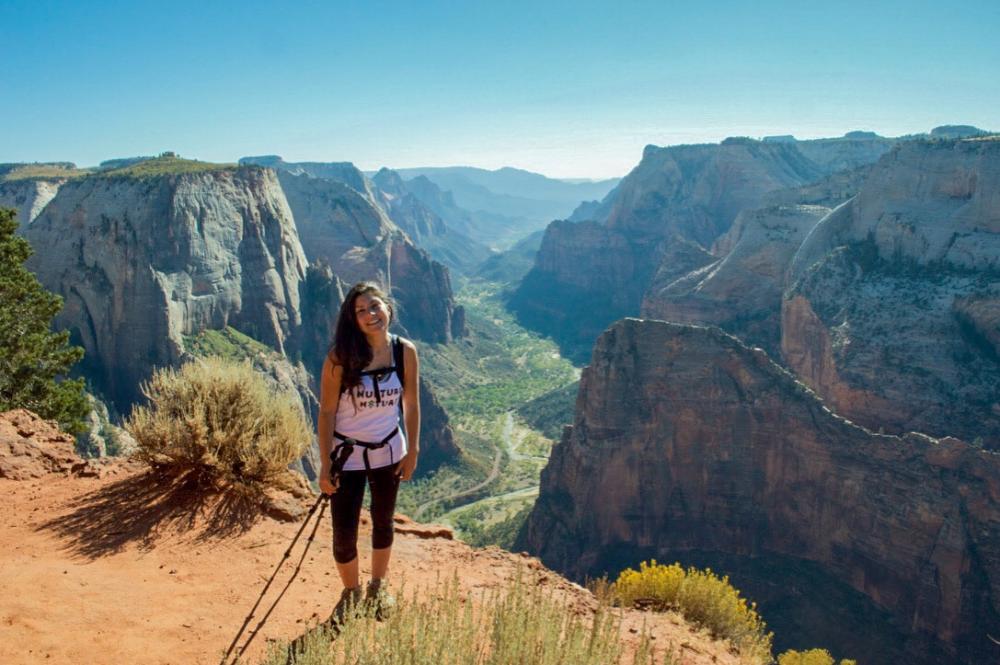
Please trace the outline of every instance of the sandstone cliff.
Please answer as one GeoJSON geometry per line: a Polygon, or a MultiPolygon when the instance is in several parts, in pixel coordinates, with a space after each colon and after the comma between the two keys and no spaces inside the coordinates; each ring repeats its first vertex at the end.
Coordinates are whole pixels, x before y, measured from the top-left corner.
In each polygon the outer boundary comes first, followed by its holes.
{"type": "MultiPolygon", "coordinates": [[[[306,260],[284,191],[274,171],[254,166],[235,168],[162,160],[151,167],[158,175],[142,175],[132,168],[54,182],[38,179],[4,183],[4,192],[22,193],[26,198],[12,203],[37,208],[39,186],[60,187],[34,221],[22,230],[36,251],[29,264],[46,286],[66,301],[55,325],[69,329],[86,353],[81,369],[97,390],[110,399],[118,413],[127,413],[140,395],[139,386],[157,366],[176,365],[199,353],[199,337],[212,332],[228,348],[248,359],[283,389],[299,395],[306,414],[316,415],[318,388],[315,379],[330,341],[345,286],[327,265],[315,264],[306,280],[306,260]],[[270,348],[249,349],[255,339],[270,348]],[[234,329],[250,337],[235,340],[234,329]]],[[[325,200],[305,188],[317,182],[321,193],[336,192],[332,199],[350,222],[338,223],[327,244],[340,243],[348,255],[360,244],[372,247],[355,253],[375,263],[370,272],[352,274],[350,278],[397,276],[401,315],[414,336],[436,340],[463,329],[462,312],[453,310],[446,270],[418,250],[383,216],[353,190],[339,183],[304,179],[289,191],[309,206],[325,200]]],[[[456,449],[446,415],[427,395],[427,416],[421,431],[428,461],[448,458],[456,449]]],[[[314,477],[315,455],[303,460],[303,472],[314,477]]]]}
{"type": "Polygon", "coordinates": [[[359,169],[352,162],[285,162],[280,156],[274,155],[246,157],[239,159],[240,164],[253,164],[296,175],[304,175],[318,179],[339,182],[349,187],[369,199],[374,197],[373,189],[371,183],[359,169]]]}
{"type": "Polygon", "coordinates": [[[806,236],[829,209],[819,206],[796,205],[767,208],[741,212],[728,232],[713,244],[712,255],[721,257],[660,287],[655,280],[645,295],[642,307],[643,317],[680,322],[715,324],[752,345],[760,346],[776,357],[780,353],[782,296],[786,287],[785,273],[795,253],[806,236]]]}
{"type": "Polygon", "coordinates": [[[822,220],[803,243],[791,263],[789,288],[782,309],[782,352],[785,362],[840,413],[869,427],[897,433],[913,429],[940,436],[950,434],[1000,449],[1000,362],[996,311],[1000,302],[1000,141],[971,140],[942,142],[907,142],[883,158],[872,170],[858,195],[822,220]]]}
{"type": "Polygon", "coordinates": [[[842,137],[797,141],[796,146],[800,152],[827,172],[849,170],[873,163],[892,148],[896,141],[870,132],[851,132],[842,137]]]}
{"type": "Polygon", "coordinates": [[[184,350],[182,337],[209,328],[234,327],[282,352],[300,323],[299,284],[305,273],[305,259],[281,188],[273,172],[253,167],[140,178],[126,176],[92,176],[67,182],[24,233],[36,252],[28,264],[46,287],[64,297],[64,307],[55,324],[70,329],[86,351],[85,370],[121,410],[138,397],[138,387],[155,366],[176,364],[184,350]]]}
{"type": "Polygon", "coordinates": [[[21,234],[35,220],[45,207],[56,195],[65,179],[25,179],[12,181],[0,181],[0,207],[16,209],[21,234]]]}
{"type": "Polygon", "coordinates": [[[414,242],[417,246],[425,250],[435,259],[451,269],[463,273],[470,273],[491,254],[488,248],[460,231],[450,228],[444,220],[409,189],[409,185],[394,171],[383,168],[371,179],[376,188],[377,200],[395,224],[399,226],[414,242]]]}
{"type": "Polygon", "coordinates": [[[388,288],[399,306],[399,324],[404,332],[419,339],[433,343],[446,342],[465,334],[463,311],[455,305],[448,268],[429,258],[389,217],[376,200],[376,189],[362,173],[351,165],[339,164],[332,174],[313,165],[312,171],[337,177],[315,177],[305,174],[295,175],[297,164],[284,164],[278,176],[292,212],[307,258],[311,262],[325,262],[346,284],[364,280],[377,280],[388,288]]]}
{"type": "Polygon", "coordinates": [[[520,542],[553,568],[577,577],[632,565],[641,557],[688,561],[699,552],[727,553],[732,561],[778,561],[765,578],[735,580],[751,597],[770,588],[777,601],[760,608],[779,636],[797,631],[808,640],[857,657],[860,662],[993,662],[998,649],[986,636],[1000,634],[1000,457],[953,439],[936,440],[916,433],[901,437],[874,434],[831,413],[818,398],[759,350],[751,350],[721,330],[653,321],[624,320],[602,335],[582,376],[574,425],[566,430],[543,473],[539,497],[520,542]],[[880,620],[877,612],[849,614],[825,597],[813,596],[784,623],[775,619],[805,591],[789,577],[799,561],[816,569],[806,587],[826,576],[861,593],[892,617],[901,642],[882,646],[895,653],[889,660],[858,649],[880,620]]]}
{"type": "Polygon", "coordinates": [[[654,281],[659,289],[687,272],[703,267],[714,259],[707,253],[715,239],[727,232],[741,211],[760,207],[766,193],[800,186],[819,179],[847,158],[831,156],[823,166],[804,156],[795,143],[759,142],[748,139],[728,139],[721,144],[646,148],[641,162],[598,207],[587,206],[595,220],[576,224],[562,222],[549,225],[535,264],[510,302],[524,324],[554,336],[568,356],[583,361],[596,333],[621,316],[638,314],[643,297],[654,281]]]}

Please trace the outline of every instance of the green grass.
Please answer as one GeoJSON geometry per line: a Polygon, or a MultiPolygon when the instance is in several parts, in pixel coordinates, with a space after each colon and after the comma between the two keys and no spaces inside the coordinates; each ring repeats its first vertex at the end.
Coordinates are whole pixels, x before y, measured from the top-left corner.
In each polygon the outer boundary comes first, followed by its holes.
{"type": "Polygon", "coordinates": [[[0,182],[7,182],[36,179],[48,180],[52,179],[88,177],[145,179],[171,175],[192,174],[225,171],[234,171],[241,167],[234,163],[215,163],[186,159],[175,156],[162,156],[138,162],[121,168],[99,171],[89,169],[68,169],[58,164],[27,164],[15,167],[0,176],[0,182]]]}
{"type": "Polygon", "coordinates": [[[504,549],[511,550],[519,532],[527,520],[533,506],[536,495],[529,497],[528,503],[512,513],[498,520],[486,509],[474,509],[462,512],[454,519],[454,523],[463,535],[463,539],[469,544],[478,547],[484,547],[490,545],[496,545],[504,549]]]}
{"type": "Polygon", "coordinates": [[[110,178],[126,178],[141,179],[152,178],[169,175],[192,174],[236,170],[240,166],[234,163],[214,163],[185,159],[174,156],[162,156],[139,162],[122,168],[105,171],[95,174],[95,177],[110,178]]]}
{"type": "Polygon", "coordinates": [[[261,356],[278,355],[276,351],[264,344],[231,327],[227,327],[221,330],[205,330],[195,335],[182,337],[187,351],[197,356],[204,357],[214,356],[230,360],[238,360],[253,359],[261,356]]]}
{"type": "Polygon", "coordinates": [[[25,180],[43,180],[81,177],[92,173],[87,169],[68,169],[60,165],[46,164],[28,164],[14,168],[0,176],[0,182],[11,182],[25,180]]]}
{"type": "Polygon", "coordinates": [[[470,339],[447,347],[431,347],[423,354],[426,374],[449,413],[459,416],[492,417],[517,408],[531,400],[577,380],[579,373],[569,362],[561,357],[555,344],[519,326],[503,306],[497,294],[499,286],[493,283],[473,282],[463,287],[456,300],[465,307],[467,324],[472,332],[470,339]]]}

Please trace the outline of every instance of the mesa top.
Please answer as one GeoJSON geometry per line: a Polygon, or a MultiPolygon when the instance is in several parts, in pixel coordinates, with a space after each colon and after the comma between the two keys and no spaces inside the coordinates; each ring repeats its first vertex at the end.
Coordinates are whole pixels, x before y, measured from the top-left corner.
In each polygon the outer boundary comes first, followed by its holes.
{"type": "MultiPolygon", "coordinates": [[[[403,394],[403,387],[394,365],[389,367],[362,372],[361,384],[341,394],[336,415],[336,431],[346,437],[367,442],[380,442],[396,428],[397,432],[385,446],[368,451],[370,467],[374,469],[399,462],[406,455],[407,445],[399,420],[400,401],[403,394]]],[[[344,464],[343,471],[365,470],[363,447],[356,446],[344,464]]],[[[343,442],[339,438],[334,437],[334,447],[343,442]]]]}

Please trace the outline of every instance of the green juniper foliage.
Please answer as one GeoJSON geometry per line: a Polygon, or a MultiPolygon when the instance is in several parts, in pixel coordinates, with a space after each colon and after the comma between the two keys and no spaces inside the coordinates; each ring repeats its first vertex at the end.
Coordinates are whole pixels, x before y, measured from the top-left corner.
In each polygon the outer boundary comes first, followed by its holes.
{"type": "Polygon", "coordinates": [[[69,345],[68,331],[51,332],[50,323],[62,306],[62,298],[45,290],[34,275],[24,267],[24,263],[33,252],[28,242],[15,234],[17,223],[14,209],[0,209],[0,410],[26,408],[44,418],[55,420],[66,430],[76,433],[82,432],[88,409],[83,379],[60,380],[83,355],[83,349],[69,345]]]}

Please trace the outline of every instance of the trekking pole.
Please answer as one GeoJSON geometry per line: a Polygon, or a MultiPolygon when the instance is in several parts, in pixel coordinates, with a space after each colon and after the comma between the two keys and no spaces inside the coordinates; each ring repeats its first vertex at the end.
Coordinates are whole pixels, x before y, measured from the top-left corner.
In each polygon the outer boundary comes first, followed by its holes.
{"type": "Polygon", "coordinates": [[[238,662],[250,644],[260,631],[272,612],[280,601],[285,593],[297,577],[320,524],[326,507],[325,504],[320,508],[319,517],[314,524],[299,561],[295,569],[284,587],[248,638],[237,654],[235,662],[238,662]]]}
{"type": "MultiPolygon", "coordinates": [[[[310,509],[304,521],[273,572],[228,648],[219,665],[225,665],[239,640],[246,629],[284,562],[290,557],[292,550],[306,527],[322,503],[322,508],[307,542],[306,547],[295,573],[300,569],[306,553],[314,538],[326,507],[324,502],[329,496],[321,494],[310,509]]],[[[236,661],[240,658],[255,634],[261,627],[277,603],[277,600],[269,610],[250,638],[236,656],[236,661]]],[[[286,591],[291,582],[285,587],[286,591]]]]}

